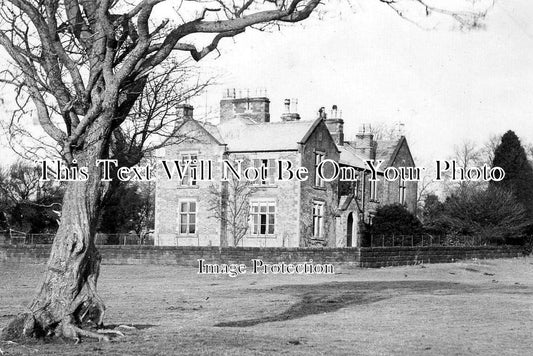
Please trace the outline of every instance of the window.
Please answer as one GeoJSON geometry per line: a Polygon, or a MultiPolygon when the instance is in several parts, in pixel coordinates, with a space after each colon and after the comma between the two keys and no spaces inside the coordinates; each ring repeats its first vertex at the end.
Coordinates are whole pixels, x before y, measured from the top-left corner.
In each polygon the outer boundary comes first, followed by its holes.
{"type": "Polygon", "coordinates": [[[253,183],[263,185],[271,184],[275,181],[273,179],[275,168],[275,164],[274,159],[253,159],[253,166],[259,171],[259,175],[258,180],[253,183]],[[265,167],[266,171],[265,179],[261,179],[262,172],[265,167]]]}
{"type": "Polygon", "coordinates": [[[275,214],[276,206],[274,202],[250,202],[251,230],[251,235],[255,236],[266,235],[273,235],[275,231],[275,214]]]}
{"type": "Polygon", "coordinates": [[[197,173],[198,157],[196,153],[185,153],[181,155],[182,166],[183,172],[183,177],[181,185],[197,186],[196,173],[197,173]]]}
{"type": "Polygon", "coordinates": [[[180,201],[179,206],[179,235],[190,235],[196,233],[196,224],[197,206],[196,201],[190,200],[185,201],[180,201]]]}
{"type": "Polygon", "coordinates": [[[405,204],[405,193],[406,187],[405,182],[404,180],[400,178],[399,183],[399,203],[401,204],[405,204]]]}
{"type": "Polygon", "coordinates": [[[373,201],[377,201],[378,199],[378,181],[374,181],[370,180],[370,200],[373,201]]]}
{"type": "Polygon", "coordinates": [[[324,153],[318,152],[316,152],[315,155],[315,186],[320,187],[324,187],[324,181],[319,177],[318,172],[318,167],[320,163],[324,160],[324,153]]]}
{"type": "Polygon", "coordinates": [[[322,202],[314,202],[313,205],[313,233],[314,237],[322,237],[323,235],[323,231],[324,209],[324,203],[322,202]]]}

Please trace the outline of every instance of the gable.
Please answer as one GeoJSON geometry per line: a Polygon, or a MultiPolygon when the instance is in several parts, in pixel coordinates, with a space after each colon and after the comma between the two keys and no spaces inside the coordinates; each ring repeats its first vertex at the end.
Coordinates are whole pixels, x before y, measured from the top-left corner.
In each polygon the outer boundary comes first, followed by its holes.
{"type": "Polygon", "coordinates": [[[179,128],[176,135],[173,139],[173,144],[215,144],[219,145],[223,144],[220,140],[215,137],[213,133],[197,121],[198,120],[190,119],[184,122],[179,128]]]}
{"type": "Polygon", "coordinates": [[[409,147],[406,139],[402,136],[390,158],[388,166],[416,167],[416,166],[409,147]]]}
{"type": "Polygon", "coordinates": [[[334,151],[340,154],[340,152],[332,137],[330,132],[323,120],[319,118],[313,122],[313,124],[306,133],[302,139],[299,143],[304,144],[305,147],[311,147],[314,149],[319,149],[325,151],[334,151]]]}

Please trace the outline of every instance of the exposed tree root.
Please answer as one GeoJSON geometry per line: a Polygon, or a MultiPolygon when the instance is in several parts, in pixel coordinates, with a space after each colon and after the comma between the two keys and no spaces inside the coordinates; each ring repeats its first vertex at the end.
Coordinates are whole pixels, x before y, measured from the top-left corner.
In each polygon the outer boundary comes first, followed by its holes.
{"type": "Polygon", "coordinates": [[[124,337],[125,336],[121,331],[113,329],[108,330],[104,329],[101,329],[97,330],[97,333],[102,334],[110,334],[112,335],[124,337]]]}
{"type": "Polygon", "coordinates": [[[122,325],[113,329],[97,329],[94,331],[87,330],[77,325],[72,316],[65,317],[63,321],[54,327],[45,332],[32,313],[25,313],[17,316],[2,332],[0,339],[10,342],[32,338],[36,338],[46,336],[51,336],[62,337],[73,340],[78,344],[83,337],[95,339],[101,342],[108,342],[112,339],[118,337],[125,337],[124,333],[117,329],[122,328],[130,330],[136,330],[136,328],[122,325]]]}
{"type": "Polygon", "coordinates": [[[62,336],[73,340],[77,343],[79,343],[82,337],[94,338],[99,341],[103,341],[107,342],[110,341],[108,337],[95,332],[88,331],[80,328],[72,324],[69,320],[65,320],[61,325],[61,332],[62,336]]]}

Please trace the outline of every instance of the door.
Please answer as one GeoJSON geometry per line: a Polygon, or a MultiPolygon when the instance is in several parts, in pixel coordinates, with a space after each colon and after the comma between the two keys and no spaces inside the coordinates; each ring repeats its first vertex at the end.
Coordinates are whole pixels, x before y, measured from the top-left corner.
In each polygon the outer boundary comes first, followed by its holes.
{"type": "Polygon", "coordinates": [[[347,231],[346,246],[348,247],[352,247],[353,233],[353,213],[349,213],[347,221],[347,231]]]}

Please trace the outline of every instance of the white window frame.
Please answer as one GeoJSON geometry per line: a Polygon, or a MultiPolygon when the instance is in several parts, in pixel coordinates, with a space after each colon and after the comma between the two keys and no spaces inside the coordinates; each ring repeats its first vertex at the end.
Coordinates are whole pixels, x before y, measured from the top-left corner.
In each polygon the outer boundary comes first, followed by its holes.
{"type": "Polygon", "coordinates": [[[198,203],[197,199],[178,199],[178,226],[177,231],[179,236],[196,236],[198,229],[198,203]],[[191,211],[191,203],[194,203],[194,211],[191,211]],[[187,205],[186,212],[183,208],[183,204],[187,205]],[[185,216],[185,223],[182,222],[182,216],[185,216]],[[185,230],[183,233],[182,228],[185,224],[185,230]],[[191,233],[191,226],[193,226],[193,230],[191,233]],[[193,222],[190,221],[193,216],[193,222]]]}
{"type": "Polygon", "coordinates": [[[252,163],[253,167],[259,170],[259,174],[261,174],[262,167],[266,167],[267,169],[267,175],[266,180],[263,180],[258,178],[254,183],[254,184],[259,185],[271,185],[274,183],[273,179],[275,168],[275,160],[270,158],[254,158],[253,160],[252,158],[252,163]]]}
{"type": "Polygon", "coordinates": [[[377,202],[378,200],[378,181],[370,180],[369,180],[370,184],[370,201],[372,201],[377,202]]]}
{"type": "Polygon", "coordinates": [[[249,201],[250,208],[249,215],[250,231],[249,236],[256,237],[275,236],[276,230],[276,219],[277,205],[275,201],[271,200],[262,200],[254,199],[249,201]],[[264,232],[262,232],[262,226],[264,226],[264,232]],[[264,224],[262,218],[264,215],[264,224]],[[260,210],[264,207],[264,211],[260,210]]]}
{"type": "Polygon", "coordinates": [[[321,201],[313,201],[312,213],[313,229],[313,237],[323,237],[324,235],[324,215],[325,203],[321,201]]]}
{"type": "Polygon", "coordinates": [[[318,151],[314,151],[314,157],[315,171],[314,169],[315,176],[314,183],[315,187],[322,187],[326,186],[324,180],[319,177],[318,172],[318,167],[321,162],[324,161],[325,157],[325,152],[318,151]]]}
{"type": "MultiPolygon", "coordinates": [[[[197,186],[196,171],[195,169],[193,172],[193,168],[198,167],[198,152],[194,151],[188,152],[180,152],[180,162],[185,163],[190,160],[191,162],[186,172],[184,172],[183,177],[180,183],[181,186],[189,186],[193,187],[197,186]],[[197,161],[194,164],[193,161],[197,161]]],[[[181,165],[185,168],[185,164],[181,165]]]]}
{"type": "Polygon", "coordinates": [[[399,178],[399,203],[402,205],[404,205],[406,200],[405,198],[406,188],[405,181],[401,178],[399,178]]]}

